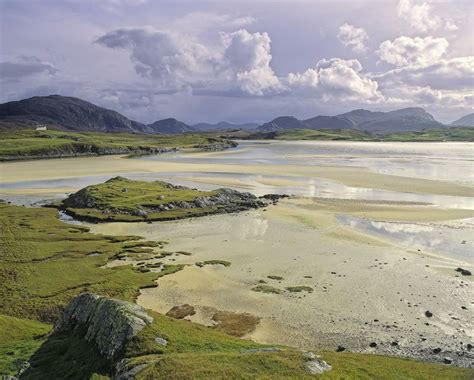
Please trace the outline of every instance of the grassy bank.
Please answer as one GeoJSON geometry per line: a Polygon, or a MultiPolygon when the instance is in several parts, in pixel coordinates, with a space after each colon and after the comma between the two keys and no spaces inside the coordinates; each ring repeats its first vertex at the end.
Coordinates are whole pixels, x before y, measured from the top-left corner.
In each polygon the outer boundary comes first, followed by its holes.
{"type": "Polygon", "coordinates": [[[336,141],[393,141],[408,142],[412,141],[427,142],[460,141],[465,141],[470,142],[474,141],[474,127],[450,127],[452,128],[435,129],[431,129],[420,132],[410,132],[396,133],[384,135],[375,135],[370,133],[357,130],[333,130],[329,129],[325,130],[310,130],[302,129],[286,130],[271,132],[253,132],[243,131],[215,134],[214,135],[228,138],[258,140],[278,140],[291,141],[295,140],[336,141]]]}
{"type": "Polygon", "coordinates": [[[105,133],[79,132],[71,132],[51,130],[43,131],[37,131],[30,129],[16,128],[18,129],[0,129],[0,161],[47,158],[116,154],[149,154],[158,153],[175,149],[220,149],[233,146],[231,142],[218,138],[196,134],[188,134],[173,136],[133,134],[105,133]]]}

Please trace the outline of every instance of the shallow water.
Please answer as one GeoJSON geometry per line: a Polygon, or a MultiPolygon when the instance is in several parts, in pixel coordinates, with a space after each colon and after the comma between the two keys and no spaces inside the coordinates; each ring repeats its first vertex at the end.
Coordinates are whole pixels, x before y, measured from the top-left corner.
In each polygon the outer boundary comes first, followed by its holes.
{"type": "MultiPolygon", "coordinates": [[[[29,180],[27,176],[13,182],[2,182],[0,192],[2,198],[18,203],[30,203],[46,199],[55,200],[88,185],[102,182],[116,175],[122,175],[132,179],[153,180],[162,180],[206,190],[224,186],[252,192],[257,195],[269,193],[289,194],[310,197],[398,201],[427,203],[446,208],[474,209],[474,197],[442,195],[395,191],[388,189],[349,186],[342,181],[316,178],[307,171],[317,167],[363,168],[378,173],[418,179],[434,179],[452,183],[474,186],[473,143],[383,143],[349,142],[241,142],[239,147],[228,151],[211,153],[174,153],[130,159],[122,162],[126,168],[120,171],[120,158],[107,174],[107,168],[100,174],[93,175],[87,174],[87,165],[91,165],[90,159],[69,159],[77,166],[84,165],[85,174],[71,177],[67,167],[58,170],[54,179],[43,179],[29,180]],[[162,163],[172,163],[178,165],[174,171],[161,170],[162,163]],[[267,172],[263,167],[281,167],[281,173],[267,172]],[[302,171],[299,175],[291,170],[295,167],[301,167],[302,171]],[[141,165],[145,161],[150,164],[145,171],[141,165]],[[248,167],[253,168],[249,174],[248,167]]],[[[56,165],[56,160],[45,160],[43,165],[56,165]]]]}

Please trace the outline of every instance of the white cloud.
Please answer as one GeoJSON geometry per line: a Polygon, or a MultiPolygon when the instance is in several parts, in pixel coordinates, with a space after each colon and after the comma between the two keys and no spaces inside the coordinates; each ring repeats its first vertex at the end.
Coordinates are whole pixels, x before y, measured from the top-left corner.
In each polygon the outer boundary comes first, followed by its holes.
{"type": "Polygon", "coordinates": [[[223,58],[224,66],[237,80],[241,89],[245,92],[252,95],[262,95],[281,90],[281,85],[279,80],[273,71],[270,65],[272,57],[271,54],[271,40],[267,33],[250,33],[243,29],[230,33],[222,33],[222,39],[225,49],[223,58]]]}
{"type": "Polygon", "coordinates": [[[431,64],[423,65],[412,65],[399,68],[383,73],[373,75],[373,79],[384,85],[384,87],[391,86],[400,86],[404,84],[419,86],[423,87],[428,86],[439,89],[462,90],[468,90],[472,91],[474,87],[474,56],[468,56],[466,57],[458,57],[454,58],[433,60],[431,64]]]}
{"type": "Polygon", "coordinates": [[[351,48],[354,52],[358,53],[362,53],[367,51],[366,43],[369,37],[365,30],[363,28],[359,28],[347,23],[345,23],[339,27],[339,32],[337,36],[340,42],[345,46],[351,48]]]}
{"type": "Polygon", "coordinates": [[[385,92],[389,95],[388,102],[394,106],[404,106],[414,104],[427,107],[431,106],[456,107],[467,108],[472,107],[472,93],[469,91],[455,91],[434,89],[429,86],[424,87],[414,86],[402,86],[398,87],[394,87],[385,92]]]}
{"type": "Polygon", "coordinates": [[[449,45],[448,41],[444,38],[427,37],[423,38],[417,37],[413,38],[404,36],[401,36],[392,41],[388,40],[381,43],[377,52],[381,60],[399,67],[411,65],[416,65],[425,66],[437,61],[444,56],[449,45]]]}
{"type": "Polygon", "coordinates": [[[427,32],[442,29],[449,31],[453,31],[458,29],[457,25],[450,19],[444,19],[434,14],[431,5],[426,2],[416,3],[412,0],[400,0],[397,7],[397,12],[399,17],[408,21],[408,22],[412,28],[420,32],[427,32]]]}
{"type": "Polygon", "coordinates": [[[304,91],[308,94],[320,97],[325,100],[334,99],[357,99],[372,102],[378,101],[383,98],[378,89],[378,85],[376,81],[369,78],[362,74],[362,66],[359,61],[354,59],[347,60],[336,58],[330,59],[322,59],[317,63],[315,68],[311,68],[302,73],[290,73],[287,78],[288,87],[293,91],[304,91]]]}

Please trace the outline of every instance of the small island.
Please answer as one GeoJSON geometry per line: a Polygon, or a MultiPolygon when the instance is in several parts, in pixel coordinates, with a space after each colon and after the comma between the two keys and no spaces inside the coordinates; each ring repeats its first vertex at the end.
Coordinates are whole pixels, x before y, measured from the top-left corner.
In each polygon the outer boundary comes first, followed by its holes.
{"type": "Polygon", "coordinates": [[[69,215],[77,219],[96,223],[101,222],[128,222],[173,220],[207,215],[237,212],[265,207],[276,202],[283,196],[270,194],[262,197],[257,197],[253,194],[224,188],[211,191],[201,191],[160,181],[149,182],[132,180],[119,176],[111,179],[101,184],[88,186],[72,194],[61,203],[60,209],[69,215]]]}

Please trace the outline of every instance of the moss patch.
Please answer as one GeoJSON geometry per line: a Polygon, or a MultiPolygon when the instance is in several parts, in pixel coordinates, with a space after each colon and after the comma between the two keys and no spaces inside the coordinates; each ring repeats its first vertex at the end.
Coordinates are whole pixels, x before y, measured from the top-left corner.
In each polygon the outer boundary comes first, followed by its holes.
{"type": "Polygon", "coordinates": [[[232,264],[230,262],[222,260],[208,260],[206,261],[200,262],[196,262],[195,265],[199,267],[203,267],[207,265],[222,265],[226,267],[228,267],[232,264]]]}
{"type": "Polygon", "coordinates": [[[314,289],[308,286],[294,286],[292,287],[286,287],[285,289],[290,292],[294,293],[297,292],[304,292],[302,291],[308,292],[310,293],[314,291],[314,289]]]}
{"type": "Polygon", "coordinates": [[[252,288],[251,290],[257,292],[270,293],[277,294],[281,294],[282,292],[282,290],[268,285],[261,284],[252,288]]]}
{"type": "Polygon", "coordinates": [[[266,277],[273,280],[277,280],[279,281],[284,280],[284,278],[280,276],[276,275],[270,275],[266,277]]]}
{"type": "Polygon", "coordinates": [[[260,320],[261,319],[248,313],[236,313],[223,311],[219,311],[213,315],[212,320],[218,324],[213,327],[230,335],[240,337],[254,331],[260,320]]]}

